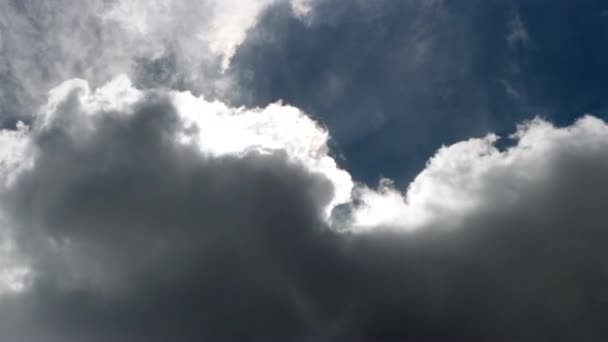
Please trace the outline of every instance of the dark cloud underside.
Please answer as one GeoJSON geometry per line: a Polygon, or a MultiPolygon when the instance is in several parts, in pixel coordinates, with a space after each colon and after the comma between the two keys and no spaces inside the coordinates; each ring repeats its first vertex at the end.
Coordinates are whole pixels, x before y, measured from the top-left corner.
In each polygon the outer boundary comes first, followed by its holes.
{"type": "Polygon", "coordinates": [[[603,176],[608,170],[605,151],[591,151],[585,156],[566,155],[553,158],[545,180],[521,194],[523,200],[511,207],[487,207],[468,217],[458,231],[432,227],[412,233],[382,233],[346,234],[330,231],[321,218],[322,207],[331,197],[331,188],[322,176],[305,172],[279,155],[251,154],[244,158],[208,158],[192,147],[175,143],[175,133],[182,123],[172,106],[161,96],[147,96],[132,115],[112,112],[90,117],[78,115],[78,107],[69,101],[62,104],[52,127],[40,132],[35,140],[35,168],[21,175],[10,196],[12,223],[21,227],[20,240],[39,272],[29,295],[5,300],[2,305],[16,305],[1,326],[6,336],[31,336],[31,340],[158,341],[288,339],[338,340],[460,338],[466,339],[599,337],[608,333],[601,319],[608,311],[608,277],[604,245],[608,239],[603,222],[608,220],[602,204],[608,188],[603,176]]]}

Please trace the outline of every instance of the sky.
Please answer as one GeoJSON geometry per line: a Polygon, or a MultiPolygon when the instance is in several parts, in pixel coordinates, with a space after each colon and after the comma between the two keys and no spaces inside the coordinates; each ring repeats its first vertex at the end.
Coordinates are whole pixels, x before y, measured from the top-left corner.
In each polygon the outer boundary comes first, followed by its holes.
{"type": "Polygon", "coordinates": [[[349,341],[407,341],[600,340],[608,338],[608,231],[608,102],[603,94],[608,88],[608,4],[599,0],[182,0],[56,0],[52,1],[0,0],[0,340],[14,342],[349,341]]]}

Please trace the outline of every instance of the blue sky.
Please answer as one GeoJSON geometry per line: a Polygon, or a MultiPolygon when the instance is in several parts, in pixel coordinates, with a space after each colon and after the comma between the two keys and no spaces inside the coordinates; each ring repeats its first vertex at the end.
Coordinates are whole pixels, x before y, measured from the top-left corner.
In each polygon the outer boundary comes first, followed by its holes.
{"type": "Polygon", "coordinates": [[[262,105],[281,99],[304,109],[329,126],[345,164],[357,178],[372,184],[382,175],[407,183],[422,169],[426,160],[439,146],[492,131],[506,136],[519,122],[537,115],[564,126],[587,112],[604,118],[606,107],[604,96],[608,69],[605,65],[608,22],[606,4],[601,1],[469,1],[447,2],[435,5],[429,2],[380,0],[372,2],[324,1],[313,9],[313,17],[306,23],[283,13],[289,11],[287,5],[279,5],[268,11],[235,56],[234,67],[243,89],[235,103],[262,105]]]}

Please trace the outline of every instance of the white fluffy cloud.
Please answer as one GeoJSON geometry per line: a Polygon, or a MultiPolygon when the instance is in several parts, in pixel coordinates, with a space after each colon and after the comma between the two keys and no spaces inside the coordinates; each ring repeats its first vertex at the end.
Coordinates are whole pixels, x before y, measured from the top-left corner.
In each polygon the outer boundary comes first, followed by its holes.
{"type": "MultiPolygon", "coordinates": [[[[593,158],[600,157],[600,161],[608,159],[608,126],[604,121],[592,116],[584,116],[569,127],[559,128],[539,118],[518,126],[517,132],[509,138],[516,139],[516,144],[503,151],[496,147],[497,136],[493,134],[456,143],[442,148],[428,161],[427,165],[403,193],[393,187],[389,180],[382,181],[377,190],[362,186],[358,191],[358,197],[362,203],[353,210],[353,230],[364,230],[386,227],[402,230],[413,230],[424,226],[433,225],[449,228],[459,226],[464,219],[477,212],[493,208],[508,207],[530,195],[529,190],[543,183],[553,171],[554,163],[561,158],[571,158],[575,156],[593,158]]],[[[562,179],[566,183],[572,180],[562,179]]]]}

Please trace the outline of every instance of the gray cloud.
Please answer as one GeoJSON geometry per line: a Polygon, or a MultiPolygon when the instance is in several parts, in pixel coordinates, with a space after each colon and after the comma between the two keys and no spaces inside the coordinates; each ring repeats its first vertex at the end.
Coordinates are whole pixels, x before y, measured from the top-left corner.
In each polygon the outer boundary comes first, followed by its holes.
{"type": "MultiPolygon", "coordinates": [[[[4,218],[14,228],[16,244],[32,270],[31,282],[24,292],[0,297],[1,335],[18,341],[156,341],[289,339],[336,340],[463,338],[479,340],[507,338],[596,338],[608,334],[600,319],[608,308],[604,221],[608,220],[603,205],[608,187],[603,176],[607,171],[604,122],[587,118],[580,128],[554,129],[557,137],[535,135],[546,147],[560,146],[522,168],[517,164],[503,168],[489,168],[479,193],[485,200],[474,212],[466,212],[456,227],[441,226],[441,211],[430,225],[409,232],[379,227],[362,233],[336,232],[322,218],[333,195],[331,182],[321,174],[312,173],[283,153],[212,156],[202,153],[199,147],[176,140],[186,123],[164,91],[148,92],[130,109],[85,113],[75,92],[58,102],[51,120],[35,124],[30,134],[32,167],[21,172],[2,195],[4,218]],[[512,174],[535,170],[542,176],[515,189],[516,202],[502,202],[512,174]],[[585,142],[575,145],[579,133],[584,132],[585,142]],[[597,148],[572,148],[588,144],[597,148]],[[579,132],[571,139],[565,132],[579,132]]],[[[428,171],[450,183],[453,163],[446,163],[443,170],[431,162],[428,171]]],[[[468,160],[485,157],[474,150],[446,149],[468,160]]]]}
{"type": "Polygon", "coordinates": [[[180,121],[171,105],[161,97],[145,99],[132,116],[111,112],[92,119],[79,115],[77,102],[68,100],[57,109],[56,125],[35,136],[35,167],[21,175],[11,190],[9,211],[19,229],[18,239],[24,251],[33,259],[36,280],[31,296],[42,296],[35,304],[42,321],[66,338],[102,336],[109,329],[107,338],[127,336],[142,338],[165,334],[191,336],[192,332],[232,334],[257,332],[270,335],[299,331],[314,323],[310,305],[327,305],[307,292],[315,291],[314,276],[333,278],[334,267],[323,264],[337,261],[332,257],[325,259],[331,240],[321,218],[322,208],[333,197],[331,184],[321,176],[310,174],[291,164],[280,154],[266,155],[250,154],[243,158],[206,158],[197,148],[177,144],[175,137],[180,121]],[[103,318],[106,305],[113,306],[111,322],[103,318]],[[160,318],[157,310],[165,306],[173,317],[160,318]],[[86,134],[86,126],[94,126],[94,133],[86,134]],[[77,305],[81,299],[89,304],[77,305]]]}
{"type": "MultiPolygon", "coordinates": [[[[262,109],[237,109],[172,90],[136,90],[122,77],[95,91],[83,80],[70,80],[52,91],[45,107],[43,93],[60,80],[81,75],[94,87],[119,73],[128,73],[140,87],[166,87],[215,94],[234,86],[233,80],[258,86],[264,77],[274,87],[312,96],[310,108],[340,108],[336,115],[354,115],[352,126],[343,118],[337,120],[346,135],[358,130],[384,132],[395,118],[369,115],[378,106],[411,90],[408,100],[421,100],[411,108],[422,108],[439,97],[445,110],[466,101],[482,108],[456,125],[466,125],[484,117],[483,93],[456,94],[448,90],[461,83],[479,89],[468,58],[477,45],[466,40],[473,26],[466,26],[470,5],[447,7],[443,1],[419,3],[363,2],[339,5],[334,0],[284,2],[271,8],[234,58],[236,69],[222,74],[221,64],[243,37],[238,35],[217,40],[224,54],[215,54],[211,45],[200,50],[192,33],[172,39],[205,17],[211,1],[196,7],[175,3],[163,12],[143,2],[91,2],[83,9],[62,1],[56,6],[19,2],[0,2],[0,69],[2,115],[9,129],[0,131],[0,339],[19,342],[312,340],[316,341],[598,339],[608,337],[603,318],[608,314],[607,220],[608,124],[588,116],[567,127],[557,128],[540,119],[519,127],[511,148],[497,149],[494,135],[441,147],[403,194],[387,179],[378,190],[354,183],[330,156],[327,131],[295,108],[278,104],[262,109]],[[341,101],[369,95],[366,90],[378,86],[377,98],[364,106],[341,101]],[[272,83],[293,70],[312,75],[310,79],[272,83]],[[274,43],[284,58],[269,58],[254,47],[259,44],[270,51],[274,43]],[[371,205],[365,230],[356,224],[366,205],[371,205]],[[318,61],[312,52],[339,43],[318,61]],[[31,110],[29,128],[15,120],[31,110]],[[354,189],[352,202],[342,203],[344,193],[354,189]],[[113,25],[105,24],[98,11],[108,14],[113,25]],[[403,76],[412,76],[413,85],[403,84],[403,76]],[[295,36],[299,45],[283,49],[295,36]],[[395,48],[387,53],[382,47],[388,41],[395,48]],[[339,203],[329,220],[326,210],[339,203]],[[269,73],[271,63],[281,75],[269,73]],[[120,11],[108,11],[119,3],[120,11]]],[[[228,1],[226,21],[240,23],[241,14],[258,13],[260,3],[234,17],[228,1]]],[[[261,86],[252,102],[269,100],[276,93],[261,86]]],[[[388,138],[380,145],[406,151],[411,148],[388,138]]],[[[524,17],[517,17],[521,25],[506,20],[501,28],[524,29],[524,17]]],[[[453,110],[428,119],[440,124],[453,110]]],[[[509,82],[496,81],[499,89],[515,86],[509,82]]],[[[416,119],[396,118],[415,127],[416,119]]]]}

